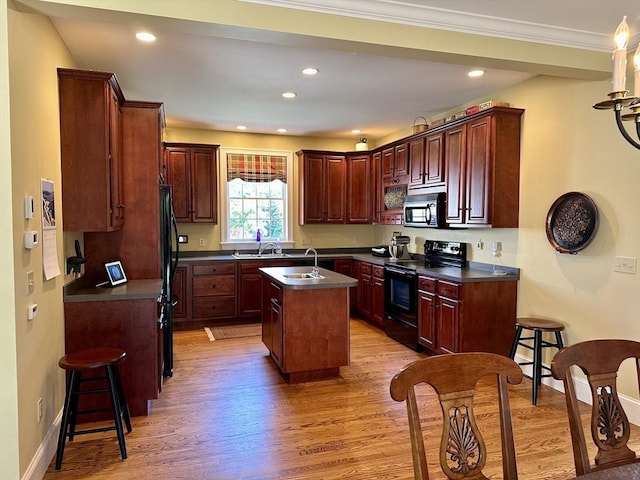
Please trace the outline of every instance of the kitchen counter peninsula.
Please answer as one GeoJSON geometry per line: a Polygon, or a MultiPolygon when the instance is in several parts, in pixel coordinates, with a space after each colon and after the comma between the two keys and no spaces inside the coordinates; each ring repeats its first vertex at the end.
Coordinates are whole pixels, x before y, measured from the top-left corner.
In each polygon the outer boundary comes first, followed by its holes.
{"type": "MultiPolygon", "coordinates": [[[[127,283],[113,288],[102,288],[88,283],[82,278],[64,287],[65,345],[65,354],[86,348],[107,347],[120,347],[126,351],[126,357],[119,368],[131,416],[143,416],[149,414],[152,400],[158,397],[162,379],[162,339],[158,315],[157,301],[163,283],[161,279],[131,280],[127,283]]],[[[84,396],[81,400],[83,410],[103,407],[99,399],[89,398],[97,396],[84,396]]],[[[98,415],[79,416],[79,422],[98,420],[105,418],[98,415]]]]}
{"type": "Polygon", "coordinates": [[[356,279],[321,268],[317,277],[309,276],[312,268],[306,267],[266,267],[260,269],[262,277],[262,340],[287,382],[295,383],[319,380],[339,376],[339,367],[349,365],[349,288],[358,284],[356,279]]]}

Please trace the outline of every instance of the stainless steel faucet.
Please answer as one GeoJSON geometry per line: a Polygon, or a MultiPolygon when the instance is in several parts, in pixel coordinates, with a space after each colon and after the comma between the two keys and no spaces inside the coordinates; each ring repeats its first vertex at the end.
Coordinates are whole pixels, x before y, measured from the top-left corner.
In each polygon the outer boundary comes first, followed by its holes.
{"type": "Polygon", "coordinates": [[[312,269],[312,275],[317,276],[319,276],[318,260],[318,256],[317,251],[313,248],[311,247],[306,250],[305,255],[306,256],[310,253],[308,252],[313,252],[314,254],[314,266],[312,269]]]}
{"type": "Polygon", "coordinates": [[[265,244],[260,244],[258,250],[258,254],[259,256],[263,254],[264,250],[270,246],[271,246],[272,253],[273,255],[275,246],[273,242],[269,242],[265,244]]]}

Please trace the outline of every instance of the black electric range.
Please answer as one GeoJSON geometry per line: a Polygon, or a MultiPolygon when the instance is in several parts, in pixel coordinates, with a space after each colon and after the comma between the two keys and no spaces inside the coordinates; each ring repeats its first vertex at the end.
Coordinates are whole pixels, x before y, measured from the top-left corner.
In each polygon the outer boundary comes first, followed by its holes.
{"type": "Polygon", "coordinates": [[[466,263],[466,244],[459,242],[451,242],[427,240],[424,245],[424,260],[402,260],[396,259],[385,262],[384,302],[385,308],[385,330],[388,336],[416,351],[420,349],[418,337],[418,268],[431,268],[446,267],[463,268],[466,263]]]}

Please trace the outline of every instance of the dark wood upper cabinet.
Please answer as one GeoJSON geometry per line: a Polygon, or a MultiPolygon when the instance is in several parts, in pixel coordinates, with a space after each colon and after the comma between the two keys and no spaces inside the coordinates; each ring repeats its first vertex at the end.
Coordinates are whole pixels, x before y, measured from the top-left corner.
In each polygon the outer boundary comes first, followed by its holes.
{"type": "Polygon", "coordinates": [[[331,152],[298,151],[299,162],[300,224],[321,223],[336,223],[341,224],[346,222],[347,170],[345,156],[331,152]]]}
{"type": "Polygon", "coordinates": [[[507,108],[495,108],[465,122],[445,130],[444,154],[447,208],[446,220],[450,226],[508,228],[518,228],[519,204],[519,177],[521,116],[524,110],[507,108]]]}
{"type": "Polygon", "coordinates": [[[125,219],[125,202],[122,183],[122,106],[124,98],[113,73],[65,69],[60,68],[58,73],[60,116],[63,230],[67,231],[90,232],[105,232],[121,229],[125,219]]]}
{"type": "Polygon", "coordinates": [[[179,223],[217,223],[217,170],[216,166],[218,145],[191,144],[177,143],[164,143],[164,159],[165,181],[172,186],[174,215],[179,223]]]}
{"type": "Polygon", "coordinates": [[[373,177],[371,166],[371,157],[369,153],[364,154],[352,154],[347,157],[347,212],[346,223],[353,224],[367,224],[371,223],[372,214],[371,197],[371,189],[373,177]]]}

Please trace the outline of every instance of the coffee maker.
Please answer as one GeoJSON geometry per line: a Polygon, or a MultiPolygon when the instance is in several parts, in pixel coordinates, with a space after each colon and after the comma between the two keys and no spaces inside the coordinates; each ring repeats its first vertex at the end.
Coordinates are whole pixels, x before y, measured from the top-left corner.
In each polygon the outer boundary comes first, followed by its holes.
{"type": "Polygon", "coordinates": [[[408,244],[410,243],[410,239],[408,236],[398,235],[394,235],[391,240],[391,244],[389,246],[389,251],[392,260],[410,260],[411,256],[408,250],[408,244]]]}

